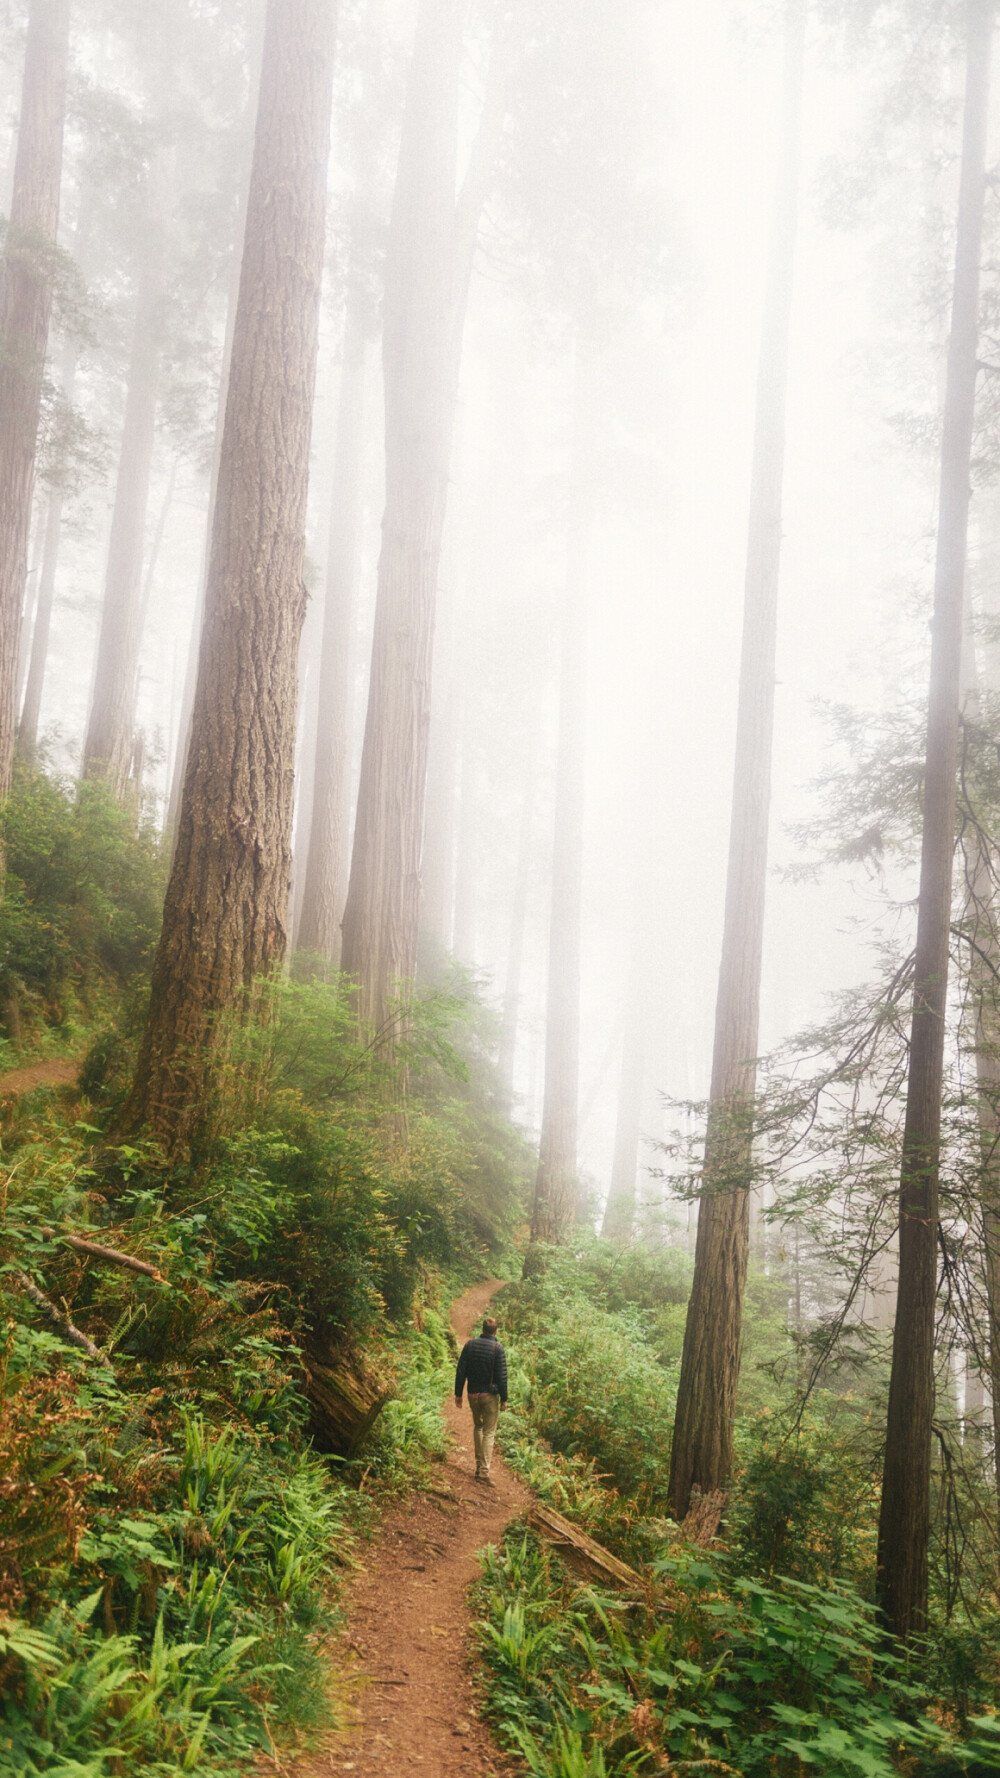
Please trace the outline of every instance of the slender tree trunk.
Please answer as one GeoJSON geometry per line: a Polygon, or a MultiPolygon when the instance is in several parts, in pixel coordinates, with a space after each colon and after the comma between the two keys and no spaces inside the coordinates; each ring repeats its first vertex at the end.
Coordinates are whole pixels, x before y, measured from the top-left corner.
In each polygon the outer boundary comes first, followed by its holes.
{"type": "Polygon", "coordinates": [[[900,1197],[899,1270],[877,1557],[877,1587],[880,1607],[888,1627],[903,1640],[919,1635],[926,1624],[937,1277],[939,1150],[955,828],[964,591],[977,362],[979,280],[985,180],[992,0],[968,0],[966,83],[955,273],[944,410],[915,971],[900,1197]]]}
{"type": "Polygon", "coordinates": [[[0,802],[9,792],[17,720],[17,680],[28,539],[30,531],[42,379],[52,303],[53,249],[57,241],[68,48],[69,0],[31,0],[10,218],[0,275],[0,525],[0,802]]]}
{"type": "Polygon", "coordinates": [[[438,954],[450,951],[453,921],[455,857],[456,767],[456,693],[452,676],[436,694],[434,718],[430,739],[426,803],[426,815],[421,874],[421,922],[423,933],[438,954]]]}
{"type": "Polygon", "coordinates": [[[592,490],[585,462],[584,431],[590,420],[583,414],[582,378],[578,349],[567,563],[567,583],[563,611],[559,726],[551,891],[543,1107],[531,1226],[531,1240],[553,1243],[563,1240],[572,1226],[576,1210],[579,1091],[580,944],[584,802],[586,627],[586,583],[590,539],[592,490]]]}
{"type": "Polygon", "coordinates": [[[532,754],[523,798],[506,967],[498,1065],[504,1109],[510,1114],[514,1099],[514,1083],[524,946],[532,856],[532,845],[538,778],[536,760],[532,754]]]}
{"type": "Polygon", "coordinates": [[[305,516],[316,360],[333,61],[333,13],[328,0],[269,0],[243,255],[215,509],[203,638],[184,793],[147,1020],[123,1129],[147,1128],[169,1154],[184,1153],[210,1129],[219,1112],[212,1095],[225,1054],[227,1021],[243,1009],[245,992],[283,959],[287,910],[295,736],[297,650],[304,613],[305,516]]]}
{"type": "Polygon", "coordinates": [[[340,952],[340,922],[346,897],[350,800],[351,684],[359,570],[361,472],[368,337],[368,303],[359,289],[348,302],[339,395],[321,658],[312,814],[297,945],[336,966],[340,952]]]}
{"type": "Polygon", "coordinates": [[[806,0],[789,0],[786,12],[785,91],[777,193],[770,249],[757,387],[734,782],[721,965],[716,1006],[712,1075],[692,1290],[688,1308],[671,1456],[669,1496],[678,1523],[686,1516],[694,1486],[707,1493],[725,1486],[730,1472],[749,1232],[749,1202],[769,821],[788,356],[798,200],[806,0]]]}
{"type": "Polygon", "coordinates": [[[452,953],[461,964],[474,964],[477,933],[478,874],[477,869],[477,776],[476,745],[467,692],[461,698],[461,749],[458,788],[454,878],[454,922],[452,940],[452,953]]]}
{"type": "Polygon", "coordinates": [[[38,581],[38,602],[35,608],[35,620],[31,635],[31,652],[28,658],[28,673],[24,687],[24,698],[17,730],[17,752],[27,760],[33,759],[38,745],[38,726],[42,705],[42,691],[45,681],[45,666],[49,656],[49,639],[52,629],[52,607],[55,597],[57,569],[59,565],[59,546],[62,535],[62,513],[66,495],[63,487],[58,482],[50,490],[45,512],[45,535],[42,547],[42,566],[38,581]]]}
{"type": "Polygon", "coordinates": [[[158,272],[148,260],[140,268],[122,437],[109,541],[103,605],[90,714],[83,753],[83,776],[90,781],[102,781],[120,802],[129,794],[133,766],[136,680],[141,639],[144,548],[155,428],[160,340],[161,304],[158,272]]]}
{"type": "Polygon", "coordinates": [[[617,1110],[615,1143],[610,1188],[603,1219],[602,1233],[605,1238],[622,1242],[630,1241],[635,1225],[636,1189],[646,1058],[645,959],[638,930],[634,936],[629,997],[625,1019],[617,1110]]]}
{"type": "Polygon", "coordinates": [[[457,0],[421,0],[406,102],[386,261],[383,342],[386,430],[386,488],[369,691],[348,895],[343,924],[342,967],[358,981],[358,1015],[363,1024],[380,1026],[409,991],[416,963],[430,707],[433,628],[461,347],[478,225],[502,131],[501,84],[493,80],[457,205],[455,191],[463,8],[457,0]]]}

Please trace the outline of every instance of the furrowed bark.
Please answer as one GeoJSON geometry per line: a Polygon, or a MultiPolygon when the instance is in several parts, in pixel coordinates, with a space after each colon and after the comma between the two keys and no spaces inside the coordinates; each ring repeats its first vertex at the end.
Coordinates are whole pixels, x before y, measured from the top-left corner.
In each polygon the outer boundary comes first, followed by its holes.
{"type": "Polygon", "coordinates": [[[900,1190],[899,1268],[877,1556],[877,1596],[885,1624],[904,1641],[920,1634],[926,1625],[938,1247],[938,1193],[942,1087],[951,917],[967,533],[978,348],[978,314],[993,0],[969,0],[967,7],[967,60],[955,273],[944,407],[914,986],[900,1190]]]}
{"type": "Polygon", "coordinates": [[[17,680],[42,381],[52,303],[54,255],[58,226],[68,48],[69,0],[31,0],[10,218],[0,274],[0,412],[5,420],[0,432],[0,803],[9,793],[17,724],[17,680]]]}
{"type": "Polygon", "coordinates": [[[688,1308],[671,1454],[669,1493],[673,1517],[684,1520],[696,1485],[704,1496],[725,1486],[729,1479],[749,1236],[749,1201],[768,843],[788,354],[798,202],[805,19],[805,0],[790,0],[786,13],[785,88],[778,185],[770,250],[757,387],[734,780],[722,953],[716,1008],[712,1074],[692,1290],[688,1308]]]}
{"type": "Polygon", "coordinates": [[[317,343],[332,75],[333,15],[328,0],[269,0],[245,237],[213,527],[203,640],[178,833],[135,1081],[120,1124],[126,1130],[146,1128],[171,1155],[187,1152],[211,1129],[218,1110],[213,1098],[226,1048],[227,1022],[240,1013],[248,989],[280,963],[285,949],[294,766],[297,650],[304,613],[305,516],[317,343]]]}

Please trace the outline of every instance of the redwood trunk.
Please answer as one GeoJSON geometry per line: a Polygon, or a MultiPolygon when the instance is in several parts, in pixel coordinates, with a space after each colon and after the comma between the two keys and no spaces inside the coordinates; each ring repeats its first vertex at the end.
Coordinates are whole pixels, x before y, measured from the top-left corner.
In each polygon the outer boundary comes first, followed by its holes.
{"type": "Polygon", "coordinates": [[[350,791],[351,678],[359,569],[361,466],[364,425],[365,367],[368,343],[367,302],[359,290],[349,302],[346,320],[338,411],[321,657],[312,808],[305,878],[297,944],[336,966],[340,953],[340,924],[346,893],[350,791]]]}
{"type": "Polygon", "coordinates": [[[967,65],[955,273],[944,410],[914,987],[900,1191],[899,1268],[877,1558],[877,1585],[880,1608],[888,1627],[903,1640],[920,1634],[926,1625],[937,1273],[939,1150],[954,851],[965,566],[977,365],[979,280],[985,180],[992,0],[969,0],[967,7],[967,65]]]}
{"type": "Polygon", "coordinates": [[[17,680],[42,381],[52,302],[52,254],[57,238],[64,124],[70,0],[31,0],[10,218],[0,277],[0,537],[0,802],[9,792],[17,720],[17,680]]]}
{"type": "Polygon", "coordinates": [[[493,80],[458,203],[455,192],[463,7],[455,0],[421,0],[408,88],[386,261],[383,343],[386,432],[386,488],[369,691],[348,895],[343,924],[342,968],[358,983],[357,1011],[363,1024],[381,1026],[407,998],[416,966],[430,706],[434,619],[460,356],[475,242],[502,125],[501,86],[493,80]]]}
{"type": "Polygon", "coordinates": [[[180,819],[147,1020],[123,1128],[149,1130],[170,1154],[184,1153],[212,1128],[219,1111],[213,1100],[229,1020],[241,1010],[246,989],[281,962],[285,946],[294,765],[297,649],[304,612],[304,531],[316,358],[333,56],[333,12],[327,0],[269,0],[246,227],[207,580],[205,623],[180,819]]]}
{"type": "Polygon", "coordinates": [[[264,5],[261,0],[251,0],[249,19],[250,49],[250,85],[244,130],[245,150],[240,159],[241,173],[238,210],[228,284],[226,318],[210,473],[204,556],[187,652],[184,680],[165,821],[165,834],[172,848],[175,839],[188,757],[192,716],[197,685],[215,507],[222,449],[234,332],[246,228],[247,202],[252,154],[253,124],[258,106],[263,36],[264,5]]]}
{"type": "Polygon", "coordinates": [[[142,626],[143,559],[156,417],[160,313],[158,278],[148,265],[140,269],[120,454],[111,526],[93,692],[83,757],[83,777],[102,781],[120,802],[128,795],[133,770],[136,685],[142,626]]]}
{"type": "Polygon", "coordinates": [[[671,1456],[669,1492],[674,1519],[685,1519],[694,1486],[704,1495],[724,1487],[730,1475],[749,1234],[749,1201],[768,843],[788,354],[798,200],[805,9],[804,0],[791,0],[787,8],[784,117],[779,154],[779,180],[770,250],[757,388],[734,781],[722,953],[716,1008],[712,1074],[692,1290],[688,1307],[671,1456]]]}
{"type": "Polygon", "coordinates": [[[589,489],[583,461],[583,418],[578,361],[574,452],[569,517],[567,584],[563,613],[559,729],[553,847],[542,1125],[531,1224],[531,1241],[560,1243],[572,1227],[576,1212],[579,1087],[580,943],[584,803],[586,576],[590,532],[589,489]]]}

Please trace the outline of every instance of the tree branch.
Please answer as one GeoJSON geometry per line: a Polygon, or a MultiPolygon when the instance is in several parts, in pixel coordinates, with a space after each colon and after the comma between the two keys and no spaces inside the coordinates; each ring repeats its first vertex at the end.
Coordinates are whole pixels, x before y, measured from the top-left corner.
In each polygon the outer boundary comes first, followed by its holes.
{"type": "Polygon", "coordinates": [[[82,1351],[92,1360],[111,1370],[112,1366],[107,1354],[102,1351],[57,1308],[44,1294],[27,1274],[17,1272],[14,1276],[16,1282],[44,1317],[66,1342],[82,1351]]]}

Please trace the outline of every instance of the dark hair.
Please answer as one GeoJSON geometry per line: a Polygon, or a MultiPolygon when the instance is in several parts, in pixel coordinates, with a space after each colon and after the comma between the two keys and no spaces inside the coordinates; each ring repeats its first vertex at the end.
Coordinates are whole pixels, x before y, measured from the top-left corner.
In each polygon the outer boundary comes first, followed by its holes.
{"type": "Polygon", "coordinates": [[[493,1337],[496,1335],[498,1323],[494,1317],[485,1317],[483,1324],[483,1337],[493,1337]]]}

